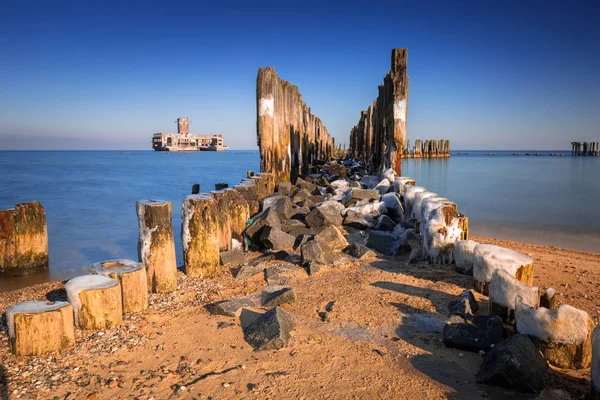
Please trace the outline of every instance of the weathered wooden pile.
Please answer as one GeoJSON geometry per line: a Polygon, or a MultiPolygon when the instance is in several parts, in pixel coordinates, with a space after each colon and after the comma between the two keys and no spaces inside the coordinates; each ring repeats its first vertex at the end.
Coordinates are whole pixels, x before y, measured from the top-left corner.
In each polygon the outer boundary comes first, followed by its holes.
{"type": "Polygon", "coordinates": [[[408,158],[443,158],[450,157],[450,141],[442,139],[438,140],[427,140],[423,141],[417,138],[411,152],[410,140],[407,140],[407,143],[404,149],[403,157],[408,158]]]}
{"type": "Polygon", "coordinates": [[[359,121],[352,129],[350,133],[350,144],[349,151],[355,159],[366,163],[369,172],[380,176],[386,169],[391,168],[399,175],[401,170],[401,160],[406,138],[407,111],[409,91],[409,78],[407,74],[407,63],[408,49],[404,48],[392,49],[391,62],[391,69],[384,78],[383,85],[379,85],[379,93],[377,99],[366,110],[362,111],[359,121]]]}
{"type": "Polygon", "coordinates": [[[572,148],[572,156],[596,156],[600,155],[600,142],[571,142],[572,148]]]}
{"type": "Polygon", "coordinates": [[[261,171],[267,171],[273,174],[279,180],[285,181],[294,180],[299,176],[307,174],[309,166],[316,160],[326,160],[330,158],[335,148],[334,141],[320,119],[312,114],[310,109],[303,100],[297,86],[279,78],[273,67],[259,68],[257,79],[257,143],[260,148],[261,162],[261,171]]]}

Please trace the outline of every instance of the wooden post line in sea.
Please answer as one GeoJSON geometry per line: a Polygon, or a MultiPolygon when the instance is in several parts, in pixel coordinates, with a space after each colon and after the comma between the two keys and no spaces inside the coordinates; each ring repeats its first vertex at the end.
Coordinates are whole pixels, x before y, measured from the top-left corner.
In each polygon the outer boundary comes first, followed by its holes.
{"type": "Polygon", "coordinates": [[[596,156],[600,155],[600,142],[571,142],[572,148],[572,156],[596,156]]]}

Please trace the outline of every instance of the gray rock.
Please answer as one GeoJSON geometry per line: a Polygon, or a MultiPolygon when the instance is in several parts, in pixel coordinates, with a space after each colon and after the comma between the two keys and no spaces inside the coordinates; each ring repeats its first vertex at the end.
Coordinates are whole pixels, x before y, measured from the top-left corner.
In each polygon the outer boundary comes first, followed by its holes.
{"type": "Polygon", "coordinates": [[[491,352],[487,354],[476,376],[476,382],[508,388],[518,392],[531,394],[540,393],[544,387],[544,381],[547,374],[548,366],[546,361],[528,336],[518,334],[511,337],[493,348],[491,352]]]}
{"type": "Polygon", "coordinates": [[[343,225],[358,229],[364,230],[372,228],[376,223],[372,217],[365,216],[353,210],[348,210],[343,220],[343,225]]]}
{"type": "Polygon", "coordinates": [[[358,202],[364,200],[374,201],[378,201],[380,197],[379,192],[375,190],[371,190],[354,188],[347,193],[342,201],[345,207],[349,207],[354,205],[358,202]]]}
{"type": "Polygon", "coordinates": [[[277,191],[279,194],[286,195],[292,194],[292,184],[289,182],[280,182],[277,188],[277,191]]]}
{"type": "Polygon", "coordinates": [[[241,267],[237,274],[235,278],[237,280],[247,279],[252,277],[264,271],[266,267],[264,263],[262,262],[254,265],[246,265],[241,267]]]}
{"type": "Polygon", "coordinates": [[[359,243],[351,243],[344,251],[345,253],[360,260],[364,260],[374,258],[378,255],[367,247],[359,243]]]}
{"type": "Polygon", "coordinates": [[[307,200],[307,199],[312,201],[312,196],[311,192],[305,189],[300,188],[296,190],[293,194],[291,199],[294,204],[297,204],[302,201],[307,200]]]}
{"type": "Polygon", "coordinates": [[[380,195],[383,195],[387,193],[390,189],[391,185],[389,181],[389,180],[384,178],[384,179],[379,182],[374,188],[374,190],[377,190],[380,195]]]}
{"type": "Polygon", "coordinates": [[[375,230],[370,232],[367,241],[366,246],[384,255],[390,256],[394,256],[399,246],[399,239],[388,232],[378,231],[375,230]]]}
{"type": "Polygon", "coordinates": [[[246,228],[246,235],[256,244],[260,244],[260,237],[265,227],[268,226],[279,229],[281,229],[281,223],[276,211],[270,208],[257,214],[252,218],[253,222],[246,228]]]}
{"type": "Polygon", "coordinates": [[[306,217],[306,222],[309,227],[336,226],[342,226],[343,219],[340,212],[343,207],[340,203],[330,201],[322,204],[313,209],[306,217]]]}
{"type": "Polygon", "coordinates": [[[386,215],[381,215],[377,220],[377,225],[376,223],[375,229],[381,231],[393,231],[396,226],[396,224],[391,218],[386,215]]]}
{"type": "Polygon", "coordinates": [[[243,251],[236,249],[231,249],[233,250],[225,251],[220,253],[220,259],[221,265],[232,265],[236,266],[244,264],[245,260],[243,251]]]}
{"type": "Polygon", "coordinates": [[[312,200],[314,204],[318,204],[325,201],[329,196],[323,195],[313,195],[311,199],[312,200]]]}
{"type": "Polygon", "coordinates": [[[282,222],[281,226],[281,230],[287,233],[289,233],[296,228],[306,228],[307,226],[305,223],[299,220],[295,219],[290,219],[282,222]]]}
{"type": "Polygon", "coordinates": [[[236,299],[228,300],[216,303],[209,307],[209,311],[214,315],[222,315],[226,316],[235,317],[238,313],[243,307],[254,307],[256,306],[255,302],[250,299],[246,298],[236,299]]]}
{"type": "Polygon", "coordinates": [[[323,264],[327,265],[332,263],[336,260],[337,256],[329,246],[325,243],[320,242],[316,240],[311,240],[304,244],[300,247],[302,260],[302,265],[308,265],[311,263],[323,264]]]}
{"type": "Polygon", "coordinates": [[[457,296],[448,303],[449,315],[457,315],[470,314],[472,315],[476,313],[478,309],[478,304],[471,290],[464,290],[461,294],[457,296]]]}
{"type": "Polygon", "coordinates": [[[329,246],[332,250],[336,250],[340,251],[347,247],[348,243],[346,239],[339,230],[339,229],[334,226],[328,226],[319,233],[314,237],[315,240],[324,243],[329,246]]]}
{"type": "Polygon", "coordinates": [[[396,223],[403,223],[405,214],[402,205],[398,196],[396,193],[388,193],[381,196],[381,201],[384,202],[387,211],[386,212],[389,217],[396,223]]]}
{"type": "Polygon", "coordinates": [[[254,260],[251,264],[251,265],[255,265],[266,262],[267,261],[280,260],[284,260],[289,257],[289,253],[284,250],[280,250],[280,251],[266,253],[259,257],[254,260]]]}
{"type": "Polygon", "coordinates": [[[293,204],[290,199],[286,196],[282,196],[276,200],[272,207],[276,211],[280,221],[285,221],[293,215],[293,204]]]}
{"type": "Polygon", "coordinates": [[[309,193],[313,193],[319,190],[318,186],[312,183],[307,182],[300,178],[298,178],[295,185],[299,188],[307,190],[309,193]]]}
{"type": "Polygon", "coordinates": [[[296,238],[289,234],[284,232],[280,229],[271,227],[272,226],[266,226],[263,231],[260,237],[260,241],[266,248],[274,250],[282,250],[289,249],[293,248],[296,238]]]}
{"type": "Polygon", "coordinates": [[[271,267],[266,269],[266,280],[269,285],[288,285],[296,283],[300,275],[306,276],[306,272],[301,268],[293,264],[285,263],[284,264],[271,267]]]}
{"type": "Polygon", "coordinates": [[[279,307],[275,307],[268,311],[244,328],[244,338],[256,351],[265,350],[277,350],[287,346],[291,337],[290,333],[294,328],[294,324],[291,315],[279,307]]]}
{"type": "Polygon", "coordinates": [[[262,293],[262,303],[264,307],[274,307],[282,304],[286,304],[295,302],[297,298],[296,293],[294,288],[287,286],[267,286],[262,293]]]}
{"type": "Polygon", "coordinates": [[[314,235],[310,234],[301,234],[296,236],[296,241],[294,245],[294,250],[296,250],[306,243],[310,240],[314,238],[314,235]]]}
{"type": "Polygon", "coordinates": [[[488,316],[452,315],[443,328],[443,342],[448,347],[477,352],[480,350],[488,351],[495,345],[504,340],[504,331],[501,318],[494,316],[488,316]]]}

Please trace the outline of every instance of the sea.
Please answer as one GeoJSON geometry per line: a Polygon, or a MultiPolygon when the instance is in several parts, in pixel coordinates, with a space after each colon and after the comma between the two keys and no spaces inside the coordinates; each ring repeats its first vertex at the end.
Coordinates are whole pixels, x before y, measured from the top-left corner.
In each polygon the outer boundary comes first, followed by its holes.
{"type": "MultiPolygon", "coordinates": [[[[181,236],[181,207],[184,197],[191,193],[193,184],[200,184],[202,194],[210,192],[217,183],[227,183],[231,188],[245,178],[247,171],[259,171],[259,154],[257,150],[239,151],[228,150],[223,152],[172,153],[145,151],[0,151],[0,209],[11,208],[18,203],[39,200],[45,208],[48,226],[50,266],[48,272],[17,278],[0,278],[0,291],[11,290],[41,282],[66,279],[85,273],[90,263],[117,258],[137,259],[138,222],[135,207],[136,201],[142,199],[167,200],[173,202],[173,218],[178,264],[182,263],[181,236]]],[[[469,216],[470,234],[591,251],[600,253],[600,157],[571,157],[569,151],[457,151],[448,159],[408,159],[403,161],[402,175],[416,178],[417,184],[457,203],[460,211],[469,216]],[[565,156],[549,156],[561,152],[565,156]],[[539,156],[525,156],[526,152],[539,156]]]]}

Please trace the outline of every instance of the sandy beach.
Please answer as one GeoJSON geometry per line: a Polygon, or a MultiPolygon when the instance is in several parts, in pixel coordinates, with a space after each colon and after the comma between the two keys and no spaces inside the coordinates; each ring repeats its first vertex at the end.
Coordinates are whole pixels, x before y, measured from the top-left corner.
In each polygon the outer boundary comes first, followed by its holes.
{"type": "MultiPolygon", "coordinates": [[[[447,315],[447,303],[455,295],[473,286],[473,278],[455,273],[453,265],[406,264],[399,258],[379,258],[363,262],[347,257],[332,268],[313,276],[297,273],[297,302],[282,306],[293,315],[295,326],[289,347],[276,351],[255,352],[244,340],[239,318],[211,315],[205,306],[216,301],[258,294],[266,284],[261,274],[245,281],[236,281],[228,268],[222,268],[214,279],[207,280],[188,278],[180,272],[177,291],[168,295],[151,295],[151,306],[147,312],[126,316],[122,326],[98,332],[76,330],[76,345],[68,350],[41,357],[16,357],[8,351],[6,332],[2,333],[0,348],[3,398],[107,399],[122,398],[150,399],[295,398],[315,398],[334,399],[363,398],[457,399],[489,397],[532,398],[502,389],[475,383],[475,376],[482,359],[480,354],[446,348],[441,341],[441,330],[447,315]]],[[[474,236],[475,241],[500,245],[530,255],[535,263],[534,286],[556,288],[561,303],[568,303],[589,313],[596,324],[600,321],[600,254],[474,236]]],[[[582,398],[590,392],[590,370],[569,371],[552,368],[541,399],[582,398]]],[[[39,299],[57,300],[65,297],[62,282],[52,282],[0,294],[0,310],[21,301],[39,299]]],[[[487,297],[477,295],[481,315],[487,312],[487,297]]],[[[248,253],[248,262],[259,253],[248,253]]],[[[250,310],[242,318],[252,318],[250,310]]]]}

